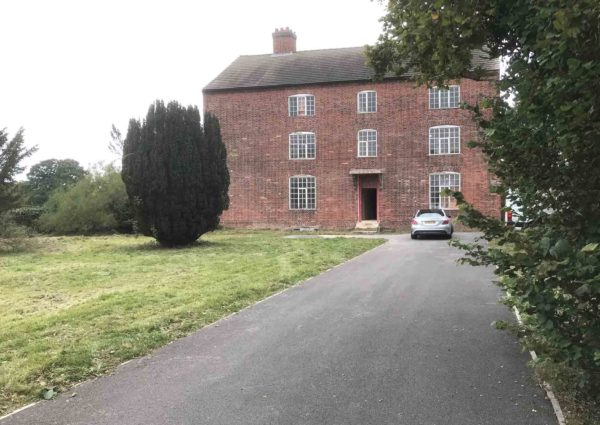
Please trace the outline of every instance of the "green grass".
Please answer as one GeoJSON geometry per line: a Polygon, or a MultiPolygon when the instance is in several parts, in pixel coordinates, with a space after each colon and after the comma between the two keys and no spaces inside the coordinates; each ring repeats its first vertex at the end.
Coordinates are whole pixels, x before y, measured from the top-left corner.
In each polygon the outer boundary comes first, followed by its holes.
{"type": "Polygon", "coordinates": [[[105,373],[127,359],[139,356],[283,289],[380,244],[381,240],[355,239],[284,239],[281,232],[251,232],[221,231],[202,236],[201,242],[187,248],[163,249],[149,238],[129,236],[37,238],[33,248],[26,252],[0,256],[0,415],[39,397],[44,388],[64,390],[74,383],[105,373]]]}

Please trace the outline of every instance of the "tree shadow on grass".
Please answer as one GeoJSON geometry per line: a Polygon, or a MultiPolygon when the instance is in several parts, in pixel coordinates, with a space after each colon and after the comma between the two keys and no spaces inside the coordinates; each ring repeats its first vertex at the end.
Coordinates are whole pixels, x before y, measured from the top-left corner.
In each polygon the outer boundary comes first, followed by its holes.
{"type": "Polygon", "coordinates": [[[172,246],[162,245],[156,241],[152,241],[144,242],[139,244],[120,247],[119,250],[127,252],[142,252],[147,251],[170,252],[177,252],[190,250],[207,249],[217,248],[226,246],[227,244],[223,242],[201,240],[197,240],[189,244],[172,246]]]}

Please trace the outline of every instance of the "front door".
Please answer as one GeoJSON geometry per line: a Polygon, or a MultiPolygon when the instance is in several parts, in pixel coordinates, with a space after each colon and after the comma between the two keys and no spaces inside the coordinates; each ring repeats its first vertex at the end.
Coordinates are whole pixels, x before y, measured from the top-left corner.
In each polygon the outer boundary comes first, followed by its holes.
{"type": "Polygon", "coordinates": [[[358,218],[359,222],[364,221],[378,221],[379,219],[378,209],[379,199],[379,176],[375,174],[369,174],[365,175],[360,175],[358,179],[358,218]]]}
{"type": "Polygon", "coordinates": [[[377,212],[377,188],[362,188],[361,192],[361,221],[370,220],[377,220],[378,217],[377,212]]]}

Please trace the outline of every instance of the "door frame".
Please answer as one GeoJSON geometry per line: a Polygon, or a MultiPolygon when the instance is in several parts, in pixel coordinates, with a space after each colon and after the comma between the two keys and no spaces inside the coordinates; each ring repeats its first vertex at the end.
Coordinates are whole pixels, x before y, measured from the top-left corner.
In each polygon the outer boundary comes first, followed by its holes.
{"type": "MultiPolygon", "coordinates": [[[[358,204],[357,218],[357,222],[363,222],[362,211],[362,176],[364,175],[359,175],[358,178],[357,192],[358,204]]],[[[374,189],[375,191],[376,200],[375,204],[376,210],[376,221],[380,223],[380,196],[379,192],[380,192],[378,185],[375,187],[368,189],[374,189]]],[[[377,178],[378,182],[381,177],[377,174],[377,178]]]]}

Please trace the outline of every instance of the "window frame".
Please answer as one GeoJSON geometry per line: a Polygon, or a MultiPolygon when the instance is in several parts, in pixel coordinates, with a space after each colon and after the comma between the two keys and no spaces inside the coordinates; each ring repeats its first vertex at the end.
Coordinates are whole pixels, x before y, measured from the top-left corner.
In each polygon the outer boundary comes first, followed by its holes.
{"type": "MultiPolygon", "coordinates": [[[[313,132],[309,132],[300,131],[294,132],[289,134],[288,139],[288,160],[312,160],[316,159],[316,134],[313,132]],[[314,155],[312,157],[306,156],[302,157],[295,157],[297,158],[292,157],[292,136],[307,136],[312,135],[313,142],[311,143],[314,145],[313,150],[314,155]]],[[[304,148],[305,155],[308,155],[308,151],[309,151],[308,147],[309,143],[307,142],[304,148]]]]}
{"type": "Polygon", "coordinates": [[[307,117],[316,115],[316,101],[315,96],[311,94],[306,93],[304,94],[297,94],[288,96],[288,117],[307,117]],[[304,98],[305,105],[304,108],[304,114],[300,114],[300,109],[298,105],[298,99],[304,98]],[[292,98],[296,99],[296,113],[292,115],[292,109],[291,104],[292,98]],[[308,98],[312,98],[312,114],[308,114],[309,110],[309,105],[308,98]]]}
{"type": "Polygon", "coordinates": [[[429,109],[455,109],[460,108],[461,100],[461,94],[460,85],[454,84],[456,85],[449,85],[447,89],[441,89],[437,87],[433,87],[429,88],[428,95],[429,109]],[[452,92],[452,88],[457,88],[457,99],[456,106],[449,106],[452,92]],[[439,93],[437,98],[439,106],[432,106],[432,95],[436,91],[439,93]],[[441,101],[442,97],[441,95],[443,92],[447,92],[447,106],[443,107],[441,101]]]}
{"type": "Polygon", "coordinates": [[[378,131],[374,129],[362,129],[357,132],[357,158],[374,158],[378,156],[378,131]],[[365,133],[368,132],[373,132],[375,135],[374,145],[375,144],[375,155],[369,155],[369,142],[374,142],[368,140],[361,141],[361,133],[365,133]],[[365,150],[366,154],[361,156],[361,142],[366,144],[365,150]]]}
{"type": "Polygon", "coordinates": [[[428,188],[429,208],[432,209],[451,209],[449,210],[457,209],[456,205],[453,205],[448,202],[443,201],[449,201],[451,197],[449,196],[443,196],[440,194],[443,189],[450,188],[456,191],[460,191],[462,186],[462,178],[461,173],[457,172],[449,171],[442,171],[444,172],[430,173],[429,175],[428,184],[428,188]],[[434,205],[432,202],[434,191],[432,190],[434,186],[432,186],[432,178],[435,176],[439,178],[443,176],[454,176],[458,178],[458,185],[454,186],[446,185],[442,186],[438,179],[438,185],[434,187],[438,188],[437,194],[439,201],[439,205],[434,205]]]}
{"type": "Polygon", "coordinates": [[[436,126],[429,127],[428,136],[428,153],[430,156],[449,155],[457,155],[461,153],[461,127],[457,125],[440,125],[436,126]],[[437,141],[438,149],[439,153],[432,153],[432,130],[451,129],[455,128],[457,129],[457,140],[458,152],[451,152],[452,139],[449,135],[447,145],[449,149],[445,152],[441,152],[441,143],[442,137],[439,137],[437,141]]]}
{"type": "Polygon", "coordinates": [[[357,94],[357,113],[361,114],[376,113],[378,108],[377,105],[377,92],[374,90],[362,90],[364,91],[359,91],[357,94]],[[368,95],[372,93],[373,95],[374,93],[374,110],[368,110],[370,104],[368,95]],[[365,106],[367,110],[361,110],[361,101],[360,99],[361,95],[366,95],[365,104],[365,106]]]}
{"type": "MultiPolygon", "coordinates": [[[[316,177],[311,175],[295,175],[289,177],[288,182],[288,209],[291,211],[313,211],[317,209],[317,186],[316,177]],[[309,207],[309,203],[308,192],[309,187],[304,187],[304,200],[305,208],[293,208],[292,203],[292,179],[312,179],[313,183],[314,198],[313,203],[313,208],[309,207]]],[[[298,200],[300,199],[298,196],[298,200]]]]}

